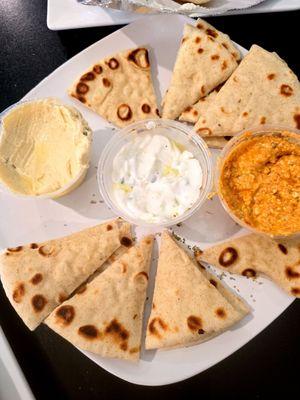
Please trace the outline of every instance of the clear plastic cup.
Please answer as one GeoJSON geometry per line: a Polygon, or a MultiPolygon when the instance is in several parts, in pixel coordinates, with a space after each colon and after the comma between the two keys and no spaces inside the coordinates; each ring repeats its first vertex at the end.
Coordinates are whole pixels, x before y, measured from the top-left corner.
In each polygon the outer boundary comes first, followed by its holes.
{"type": "Polygon", "coordinates": [[[248,129],[241,132],[229,141],[222,150],[218,159],[214,175],[215,187],[223,207],[233,220],[243,227],[246,228],[254,233],[261,234],[276,239],[283,239],[289,237],[296,237],[300,236],[300,232],[294,232],[290,234],[279,235],[260,230],[255,227],[250,225],[236,215],[228,205],[224,197],[220,188],[220,180],[225,162],[231,153],[233,151],[242,143],[254,137],[261,136],[276,136],[284,134],[286,138],[288,136],[290,140],[300,145],[300,130],[290,128],[282,127],[265,126],[261,128],[248,129]]]}
{"type": "MultiPolygon", "coordinates": [[[[37,195],[33,195],[18,193],[11,190],[8,186],[1,182],[0,183],[0,192],[11,195],[21,198],[38,198],[45,199],[54,198],[58,198],[69,193],[78,187],[84,180],[87,173],[89,167],[87,166],[83,167],[81,171],[71,180],[67,184],[63,186],[59,189],[53,192],[37,195]]],[[[31,102],[37,101],[43,99],[36,99],[32,100],[20,101],[10,106],[6,109],[0,113],[0,138],[1,140],[2,124],[2,120],[6,114],[7,114],[13,109],[26,103],[31,102]]]]}
{"type": "Polygon", "coordinates": [[[211,189],[212,181],[212,171],[211,156],[207,146],[203,139],[194,133],[189,127],[184,124],[169,120],[157,119],[152,120],[146,120],[135,123],[117,132],[108,143],[104,149],[99,160],[97,177],[100,192],[105,202],[112,210],[115,214],[136,225],[152,227],[167,227],[181,222],[192,216],[203,204],[206,200],[211,189]],[[190,151],[200,164],[203,175],[203,180],[198,199],[189,210],[174,218],[159,222],[148,222],[129,213],[124,209],[119,206],[114,196],[112,173],[113,160],[121,148],[127,143],[131,141],[138,135],[144,134],[161,134],[182,145],[186,150],[190,151]]]}

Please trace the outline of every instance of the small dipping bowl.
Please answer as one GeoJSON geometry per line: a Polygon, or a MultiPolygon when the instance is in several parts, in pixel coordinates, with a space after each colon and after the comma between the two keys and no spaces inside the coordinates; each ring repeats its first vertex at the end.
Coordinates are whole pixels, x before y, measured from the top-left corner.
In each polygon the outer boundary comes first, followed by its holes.
{"type": "Polygon", "coordinates": [[[97,177],[100,192],[107,206],[111,208],[114,213],[133,224],[148,227],[167,227],[181,222],[192,216],[203,204],[206,200],[211,189],[212,181],[212,171],[211,156],[206,143],[187,126],[184,124],[169,120],[158,119],[140,121],[124,128],[117,132],[108,143],[104,149],[99,160],[97,177]],[[114,159],[122,147],[126,144],[131,142],[139,135],[147,135],[155,135],[157,134],[162,135],[181,145],[188,151],[193,154],[194,158],[199,162],[202,170],[202,184],[197,201],[186,211],[182,214],[170,219],[159,222],[150,222],[136,217],[119,206],[115,198],[112,179],[113,163],[114,159]]]}
{"type": "Polygon", "coordinates": [[[232,138],[225,146],[221,152],[217,162],[217,164],[214,175],[215,187],[223,207],[230,217],[242,227],[246,228],[252,232],[257,234],[261,234],[272,238],[273,239],[281,239],[300,236],[300,232],[296,232],[284,234],[273,234],[269,232],[261,230],[247,223],[236,215],[231,209],[223,195],[220,185],[223,169],[227,159],[238,147],[241,144],[252,138],[260,136],[284,136],[294,143],[298,144],[300,147],[300,130],[283,127],[278,127],[266,126],[263,128],[257,128],[245,130],[232,138]]]}
{"type": "MultiPolygon", "coordinates": [[[[12,190],[6,185],[2,182],[0,182],[0,192],[7,194],[12,195],[19,198],[30,198],[49,199],[53,199],[58,198],[65,195],[69,193],[78,187],[84,180],[88,170],[88,166],[83,168],[82,168],[80,172],[72,179],[66,184],[57,190],[55,191],[43,194],[39,194],[35,195],[19,193],[12,190]]],[[[2,125],[2,121],[5,116],[6,115],[15,108],[16,108],[24,104],[36,101],[42,100],[44,99],[34,99],[32,100],[28,100],[20,101],[10,106],[0,113],[0,138],[1,140],[2,125]]],[[[66,106],[70,106],[67,103],[66,106]]]]}

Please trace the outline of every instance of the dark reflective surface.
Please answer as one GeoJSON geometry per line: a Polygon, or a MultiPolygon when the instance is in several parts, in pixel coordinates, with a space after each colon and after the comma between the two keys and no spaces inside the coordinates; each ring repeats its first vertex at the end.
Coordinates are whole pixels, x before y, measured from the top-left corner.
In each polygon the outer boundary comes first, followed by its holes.
{"type": "MultiPolygon", "coordinates": [[[[184,382],[165,387],[151,388],[136,386],[119,380],[95,365],[74,348],[43,325],[33,333],[29,332],[13,311],[6,299],[0,284],[0,323],[35,394],[37,399],[115,399],[126,398],[137,399],[170,398],[177,399],[194,397],[198,399],[222,398],[239,399],[263,399],[271,395],[297,398],[300,354],[299,345],[300,313],[300,301],[294,302],[287,311],[247,345],[224,361],[202,374],[184,382]]],[[[109,27],[56,32],[49,31],[46,26],[46,0],[0,0],[0,111],[18,100],[28,91],[62,63],[89,45],[120,27],[109,27]]],[[[252,43],[256,43],[270,50],[277,51],[289,64],[296,73],[300,75],[298,44],[300,12],[288,13],[210,18],[209,22],[230,35],[244,47],[249,48],[252,43]]]]}

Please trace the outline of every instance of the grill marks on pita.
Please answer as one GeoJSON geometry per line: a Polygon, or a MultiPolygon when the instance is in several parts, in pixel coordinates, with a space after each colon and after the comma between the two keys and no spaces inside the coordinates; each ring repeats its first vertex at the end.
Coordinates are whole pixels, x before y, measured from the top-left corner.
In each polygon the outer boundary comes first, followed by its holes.
{"type": "Polygon", "coordinates": [[[206,33],[210,38],[215,40],[222,45],[225,49],[229,50],[232,56],[238,61],[240,60],[241,56],[239,52],[233,43],[228,35],[221,32],[217,30],[211,25],[207,22],[206,21],[199,18],[197,21],[196,26],[198,29],[206,33]]]}
{"type": "Polygon", "coordinates": [[[97,276],[90,282],[86,284],[86,290],[82,293],[78,293],[54,310],[44,322],[56,332],[76,346],[103,356],[132,360],[138,360],[141,344],[142,323],[144,309],[153,241],[153,236],[148,236],[135,245],[131,247],[107,267],[104,272],[97,276]]]}
{"type": "Polygon", "coordinates": [[[31,329],[35,329],[54,308],[71,295],[73,291],[81,285],[89,277],[104,264],[107,259],[119,248],[123,248],[121,241],[128,246],[131,242],[129,224],[115,220],[73,234],[65,237],[41,243],[34,243],[7,249],[0,257],[0,270],[1,280],[6,294],[12,305],[27,326],[31,329]]]}
{"type": "Polygon", "coordinates": [[[76,81],[69,91],[70,96],[75,98],[107,120],[120,127],[122,127],[137,121],[150,118],[157,118],[159,113],[156,102],[156,99],[152,82],[149,56],[147,48],[137,48],[115,54],[100,61],[94,65],[76,81]]]}
{"type": "Polygon", "coordinates": [[[44,308],[47,303],[47,299],[42,295],[41,294],[37,294],[33,296],[31,300],[32,306],[34,310],[36,313],[40,313],[44,308]]]}
{"type": "Polygon", "coordinates": [[[18,283],[15,287],[14,291],[13,292],[13,296],[12,294],[13,299],[16,303],[20,303],[22,301],[23,297],[25,294],[25,287],[24,283],[18,283]]]}
{"type": "Polygon", "coordinates": [[[254,278],[260,274],[264,274],[272,280],[289,294],[300,298],[300,240],[294,239],[284,240],[280,242],[276,241],[264,236],[254,234],[250,234],[216,245],[201,252],[197,252],[196,257],[198,261],[207,263],[231,272],[242,275],[248,278],[254,278]]]}
{"type": "Polygon", "coordinates": [[[199,343],[224,330],[244,317],[249,311],[248,306],[237,296],[223,285],[220,280],[205,270],[198,268],[196,264],[172,238],[165,230],[162,235],[154,293],[152,310],[149,318],[146,335],[146,349],[179,347],[199,343]]]}
{"type": "Polygon", "coordinates": [[[206,96],[201,98],[198,102],[191,106],[191,105],[186,108],[182,113],[179,118],[180,121],[184,121],[189,122],[195,124],[201,116],[204,116],[209,107],[213,102],[218,92],[217,88],[210,93],[206,96]]]}
{"type": "Polygon", "coordinates": [[[229,46],[230,39],[203,21],[203,29],[197,28],[187,24],[184,29],[182,41],[177,56],[170,85],[164,97],[162,107],[163,105],[162,118],[175,119],[201,98],[205,96],[228,78],[238,65],[237,60],[239,56],[239,52],[235,49],[236,56],[232,56],[229,46]],[[225,48],[219,41],[226,42],[225,48]]]}

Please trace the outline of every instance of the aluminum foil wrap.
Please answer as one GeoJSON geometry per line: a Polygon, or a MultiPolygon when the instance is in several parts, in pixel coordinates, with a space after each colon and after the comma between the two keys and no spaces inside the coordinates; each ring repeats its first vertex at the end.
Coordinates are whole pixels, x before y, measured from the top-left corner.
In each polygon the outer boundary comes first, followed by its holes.
{"type": "MultiPolygon", "coordinates": [[[[200,5],[194,4],[190,2],[185,2],[182,0],[172,1],[174,0],[77,0],[79,3],[92,6],[97,6],[114,9],[133,12],[142,14],[163,12],[168,13],[180,13],[191,17],[195,17],[219,15],[231,10],[245,9],[261,3],[263,0],[202,0],[204,2],[200,5]]],[[[196,2],[201,0],[194,0],[196,2]]]]}

